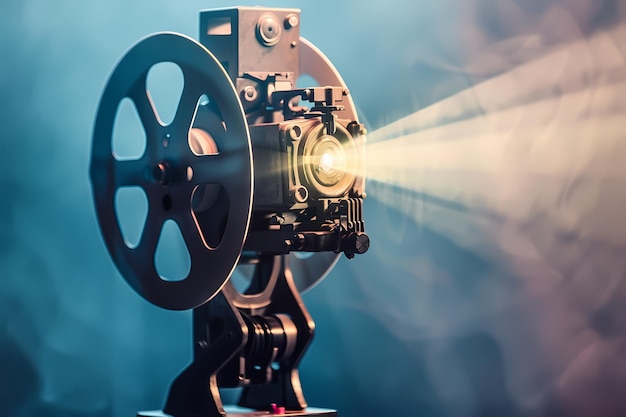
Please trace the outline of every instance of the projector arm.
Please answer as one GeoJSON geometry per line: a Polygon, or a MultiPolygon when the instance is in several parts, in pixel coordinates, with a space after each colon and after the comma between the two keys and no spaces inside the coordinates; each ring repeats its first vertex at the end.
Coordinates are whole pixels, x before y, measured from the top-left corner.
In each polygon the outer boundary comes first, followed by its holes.
{"type": "Polygon", "coordinates": [[[245,387],[239,402],[240,406],[258,410],[271,410],[272,403],[290,410],[304,410],[307,405],[302,391],[297,367],[313,336],[314,323],[305,308],[297,291],[284,256],[265,257],[257,267],[257,273],[251,282],[273,285],[267,303],[245,303],[245,296],[237,295],[232,287],[228,285],[210,302],[194,310],[194,360],[176,379],[172,384],[164,411],[175,417],[197,416],[212,417],[221,417],[226,415],[220,396],[219,388],[245,387]]]}
{"type": "Polygon", "coordinates": [[[205,340],[199,340],[195,345],[195,359],[174,381],[171,385],[164,411],[173,416],[198,416],[217,417],[226,415],[220,396],[216,375],[219,370],[227,361],[238,353],[246,343],[248,337],[245,324],[238,311],[231,306],[221,291],[217,296],[208,303],[194,310],[194,333],[198,333],[198,328],[202,326],[208,326],[210,317],[220,322],[222,330],[209,345],[205,340]]]}

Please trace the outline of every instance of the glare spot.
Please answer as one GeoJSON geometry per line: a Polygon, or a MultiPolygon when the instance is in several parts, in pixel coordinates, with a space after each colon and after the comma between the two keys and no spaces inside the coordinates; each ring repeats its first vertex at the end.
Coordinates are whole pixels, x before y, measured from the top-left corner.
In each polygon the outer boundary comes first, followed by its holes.
{"type": "Polygon", "coordinates": [[[333,168],[334,163],[334,159],[333,155],[329,152],[325,152],[321,157],[319,166],[322,171],[326,173],[330,172],[333,168]]]}

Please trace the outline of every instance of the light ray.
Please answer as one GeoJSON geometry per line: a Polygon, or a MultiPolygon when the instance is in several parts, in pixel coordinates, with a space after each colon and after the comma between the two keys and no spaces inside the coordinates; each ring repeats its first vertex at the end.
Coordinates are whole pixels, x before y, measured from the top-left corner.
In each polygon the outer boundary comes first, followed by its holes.
{"type": "Polygon", "coordinates": [[[600,31],[589,38],[582,38],[546,51],[537,58],[494,77],[381,128],[370,134],[367,139],[372,143],[393,138],[415,131],[447,123],[530,103],[563,94],[609,84],[626,78],[624,70],[626,50],[626,25],[618,25],[606,30],[600,31]]]}
{"type": "MultiPolygon", "coordinates": [[[[626,168],[622,161],[626,155],[626,66],[623,48],[617,40],[626,38],[625,26],[618,26],[554,49],[542,56],[384,127],[368,135],[367,160],[368,196],[401,213],[420,227],[427,228],[506,271],[529,277],[544,277],[536,288],[587,275],[586,268],[599,268],[599,261],[591,256],[626,248],[626,222],[621,220],[626,210],[626,168]],[[568,271],[567,263],[582,267],[584,272],[568,271]]],[[[605,276],[614,279],[624,264],[612,261],[605,276]]],[[[607,299],[604,295],[584,302],[598,306],[607,299]]]]}

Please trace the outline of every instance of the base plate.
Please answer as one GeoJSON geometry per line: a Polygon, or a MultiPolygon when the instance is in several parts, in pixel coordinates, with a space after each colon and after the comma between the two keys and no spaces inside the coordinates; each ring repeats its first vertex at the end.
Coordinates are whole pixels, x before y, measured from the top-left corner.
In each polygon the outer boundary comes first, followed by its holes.
{"type": "MultiPolygon", "coordinates": [[[[337,417],[337,411],[335,410],[319,408],[313,408],[309,407],[304,410],[296,411],[291,411],[287,410],[284,414],[273,414],[268,411],[257,411],[235,406],[225,406],[226,417],[269,417],[273,416],[290,417],[312,417],[316,416],[333,417],[337,417]]],[[[138,412],[137,417],[176,417],[159,410],[153,411],[144,411],[138,412]]]]}

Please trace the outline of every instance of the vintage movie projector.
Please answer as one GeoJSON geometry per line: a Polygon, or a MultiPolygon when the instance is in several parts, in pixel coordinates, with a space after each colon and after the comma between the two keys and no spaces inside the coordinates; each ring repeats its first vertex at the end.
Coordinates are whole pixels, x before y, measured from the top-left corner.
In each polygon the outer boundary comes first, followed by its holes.
{"type": "Polygon", "coordinates": [[[249,415],[337,415],[333,410],[307,408],[297,368],[312,338],[315,326],[299,295],[320,280],[343,253],[350,259],[370,247],[362,216],[364,192],[364,129],[358,120],[350,93],[335,68],[319,50],[300,36],[300,11],[296,9],[241,7],[200,12],[200,42],[176,33],[157,33],[140,40],[121,58],[108,80],[98,108],[93,135],[90,174],[99,225],[109,253],[126,282],[148,301],[167,310],[193,309],[194,361],[173,381],[163,412],[145,412],[138,415],[206,416],[211,417],[226,415],[218,389],[225,387],[243,387],[239,404],[249,415]],[[145,81],[152,66],[164,62],[176,64],[184,76],[181,98],[171,123],[164,124],[155,110],[145,81]],[[164,223],[171,220],[178,224],[192,263],[185,279],[173,281],[160,276],[155,265],[155,251],[164,223]],[[121,158],[112,149],[112,136],[118,108],[123,98],[132,100],[147,138],[144,153],[135,159],[121,158]],[[129,186],[140,187],[147,197],[147,215],[137,245],[129,244],[122,234],[114,202],[117,191],[129,186]],[[229,279],[235,270],[249,268],[247,289],[236,288],[229,279]],[[295,82],[306,73],[319,85],[299,88],[295,82]]]}

